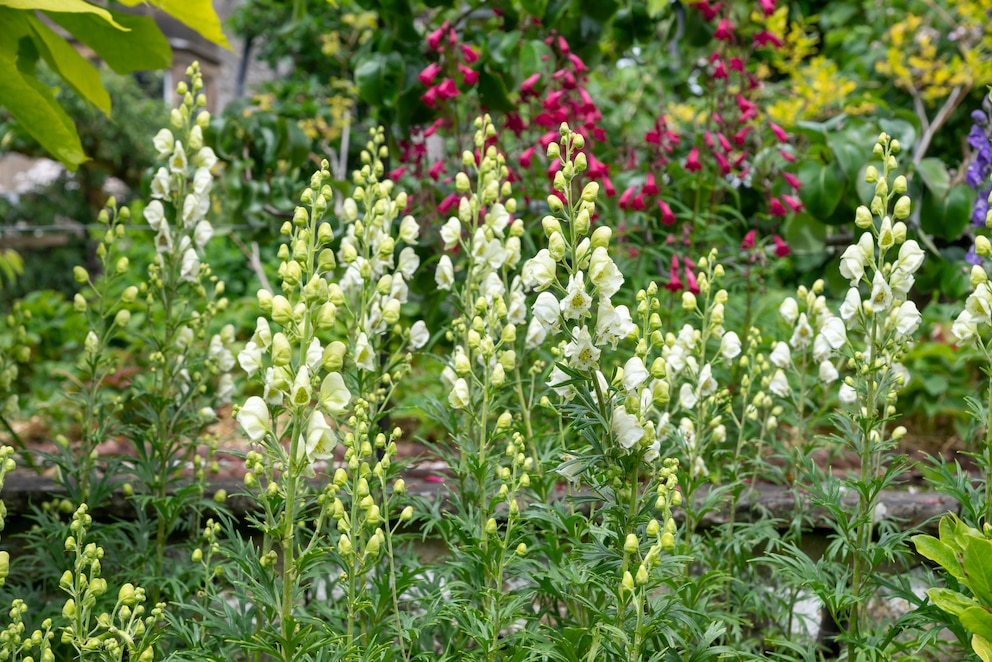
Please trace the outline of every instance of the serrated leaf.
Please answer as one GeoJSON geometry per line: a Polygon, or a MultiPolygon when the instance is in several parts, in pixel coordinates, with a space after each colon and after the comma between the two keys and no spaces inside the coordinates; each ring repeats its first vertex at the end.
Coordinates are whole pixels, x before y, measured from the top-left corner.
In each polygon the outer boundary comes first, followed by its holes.
{"type": "MultiPolygon", "coordinates": [[[[223,31],[220,19],[213,7],[211,0],[148,0],[149,3],[167,13],[201,35],[208,40],[230,50],[231,47],[223,31]]],[[[122,4],[133,6],[145,3],[145,0],[121,0],[122,4]]]]}
{"type": "Polygon", "coordinates": [[[100,78],[99,71],[70,44],[38,19],[34,14],[28,14],[27,19],[35,34],[40,53],[51,68],[68,83],[77,94],[97,107],[100,111],[109,116],[111,109],[111,99],[100,78]]]}
{"type": "Polygon", "coordinates": [[[38,10],[48,12],[83,14],[90,14],[98,16],[107,23],[122,31],[127,31],[126,27],[116,22],[111,13],[102,7],[97,6],[83,0],[0,0],[0,7],[6,6],[14,9],[27,10],[38,10]]]}
{"type": "Polygon", "coordinates": [[[73,34],[79,41],[88,46],[117,74],[126,74],[139,71],[165,69],[172,63],[172,49],[152,18],[117,12],[113,12],[114,19],[130,31],[125,34],[108,26],[104,21],[88,14],[72,14],[46,13],[47,17],[61,27],[73,34]]]}

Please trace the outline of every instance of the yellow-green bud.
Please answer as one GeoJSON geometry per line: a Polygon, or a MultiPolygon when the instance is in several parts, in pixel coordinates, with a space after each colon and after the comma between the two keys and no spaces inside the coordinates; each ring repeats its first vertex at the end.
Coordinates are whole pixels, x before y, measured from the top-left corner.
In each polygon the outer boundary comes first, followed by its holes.
{"type": "Polygon", "coordinates": [[[657,519],[652,519],[648,524],[646,530],[648,536],[655,537],[659,533],[660,529],[660,525],[657,519]]]}
{"type": "Polygon", "coordinates": [[[911,207],[911,201],[909,197],[904,195],[898,199],[894,207],[893,216],[898,219],[902,219],[906,218],[910,215],[911,207]]]}
{"type": "Polygon", "coordinates": [[[877,169],[873,166],[869,166],[866,168],[865,181],[868,183],[875,183],[879,180],[878,177],[878,173],[877,169]]]}
{"type": "Polygon", "coordinates": [[[80,266],[75,266],[73,269],[73,273],[75,281],[80,284],[84,284],[89,281],[89,276],[87,270],[80,266]]]}
{"type": "Polygon", "coordinates": [[[975,251],[977,255],[986,256],[992,254],[992,244],[987,237],[981,235],[975,238],[975,251]]]}
{"type": "Polygon", "coordinates": [[[674,535],[669,532],[665,532],[662,536],[660,542],[662,549],[665,551],[671,552],[675,547],[675,542],[674,535]]]}
{"type": "Polygon", "coordinates": [[[203,558],[203,554],[201,549],[198,548],[193,550],[191,557],[192,563],[201,563],[203,558]]]}
{"type": "Polygon", "coordinates": [[[644,564],[640,564],[635,576],[635,580],[637,584],[642,586],[646,584],[649,578],[647,570],[644,564]]]}
{"type": "Polygon", "coordinates": [[[633,577],[629,571],[625,569],[621,583],[621,591],[632,592],[636,589],[635,588],[633,577]]]}
{"type": "Polygon", "coordinates": [[[342,534],[338,542],[338,552],[345,556],[350,556],[353,552],[353,547],[350,539],[347,534],[342,534]]]}
{"type": "Polygon", "coordinates": [[[485,530],[486,534],[491,536],[497,534],[497,523],[495,518],[489,518],[486,523],[485,530]]]}
{"type": "Polygon", "coordinates": [[[400,520],[404,522],[410,521],[412,519],[414,510],[412,506],[408,506],[403,509],[400,515],[400,520]]]}
{"type": "Polygon", "coordinates": [[[88,306],[85,298],[79,293],[75,293],[73,303],[73,308],[75,312],[79,312],[81,313],[86,311],[88,306]]]}
{"type": "Polygon", "coordinates": [[[612,231],[610,227],[605,225],[601,225],[591,234],[591,247],[594,249],[598,247],[607,248],[612,235],[612,231]]]}
{"type": "Polygon", "coordinates": [[[126,309],[121,309],[115,316],[114,320],[114,324],[120,327],[126,327],[129,322],[131,317],[131,313],[126,309]]]}
{"type": "Polygon", "coordinates": [[[629,533],[626,537],[625,543],[623,549],[626,554],[633,554],[637,552],[639,548],[638,540],[635,534],[629,533]]]}
{"type": "Polygon", "coordinates": [[[393,490],[394,494],[400,495],[404,494],[406,490],[405,481],[401,478],[396,480],[393,486],[393,490]]]}
{"type": "Polygon", "coordinates": [[[515,552],[519,556],[525,556],[527,552],[527,548],[526,544],[521,542],[516,548],[515,552]]]}
{"type": "Polygon", "coordinates": [[[895,178],[893,185],[893,191],[897,194],[901,194],[906,192],[907,188],[907,181],[905,176],[900,175],[895,178]]]}

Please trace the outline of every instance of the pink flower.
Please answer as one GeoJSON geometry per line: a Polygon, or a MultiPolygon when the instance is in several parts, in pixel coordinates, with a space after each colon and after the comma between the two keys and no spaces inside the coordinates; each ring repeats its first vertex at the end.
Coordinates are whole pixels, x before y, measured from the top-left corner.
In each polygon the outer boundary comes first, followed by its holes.
{"type": "Polygon", "coordinates": [[[418,78],[423,85],[430,86],[435,78],[441,70],[440,64],[436,62],[432,62],[419,73],[418,78]]]}
{"type": "Polygon", "coordinates": [[[407,167],[399,167],[389,172],[388,178],[392,180],[396,180],[400,178],[407,171],[407,167]]]}
{"type": "Polygon", "coordinates": [[[444,161],[436,161],[429,169],[429,175],[434,181],[438,181],[441,174],[447,172],[447,169],[444,161]]]}
{"type": "Polygon", "coordinates": [[[723,4],[719,2],[713,5],[709,4],[708,0],[702,0],[694,5],[703,13],[705,21],[711,21],[719,14],[723,4]]]}
{"type": "Polygon", "coordinates": [[[676,223],[677,219],[669,205],[664,200],[658,199],[658,205],[661,212],[661,221],[663,225],[670,226],[676,223]]]}
{"type": "Polygon", "coordinates": [[[798,199],[790,195],[782,195],[781,198],[790,209],[795,212],[801,210],[805,205],[798,199]]]}
{"type": "Polygon", "coordinates": [[[584,87],[579,87],[579,94],[582,101],[582,105],[581,110],[584,112],[588,112],[596,110],[596,106],[588,92],[584,87]]]}
{"type": "Polygon", "coordinates": [[[645,183],[642,189],[643,193],[651,196],[659,194],[659,189],[655,181],[655,177],[651,172],[647,173],[645,183]]]}
{"type": "Polygon", "coordinates": [[[570,53],[570,49],[566,39],[562,36],[559,35],[557,38],[559,48],[562,54],[568,55],[570,53]]]}
{"type": "Polygon", "coordinates": [[[644,198],[644,193],[642,192],[633,198],[630,204],[631,209],[639,211],[646,209],[646,204],[644,198]]]}
{"type": "Polygon", "coordinates": [[[713,156],[718,163],[722,175],[726,175],[730,173],[731,169],[730,165],[728,161],[724,155],[718,152],[714,152],[713,156]]]}
{"type": "Polygon", "coordinates": [[[778,235],[774,235],[773,240],[775,244],[775,255],[778,257],[783,257],[787,256],[792,252],[784,240],[778,235]]]}
{"type": "Polygon", "coordinates": [[[664,286],[664,288],[674,293],[683,290],[684,288],[683,284],[678,275],[678,269],[679,265],[677,256],[673,256],[672,264],[670,270],[670,279],[664,286]]]}
{"type": "Polygon", "coordinates": [[[473,48],[466,44],[462,44],[461,47],[462,56],[466,64],[473,64],[478,60],[479,56],[478,52],[473,48]]]}
{"type": "Polygon", "coordinates": [[[439,205],[438,210],[442,215],[446,215],[451,209],[457,207],[459,204],[460,196],[453,193],[445,197],[439,205]]]}
{"type": "Polygon", "coordinates": [[[741,146],[745,144],[747,135],[751,131],[752,127],[750,125],[746,125],[734,134],[733,140],[736,145],[741,146]]]}
{"type": "Polygon", "coordinates": [[[514,112],[510,112],[506,114],[504,121],[504,127],[514,132],[519,137],[526,128],[526,125],[519,113],[514,112]]]}
{"type": "Polygon", "coordinates": [[[749,250],[755,248],[756,230],[752,229],[746,234],[741,243],[741,250],[749,250]]]}
{"type": "Polygon", "coordinates": [[[780,217],[784,216],[788,213],[785,208],[780,201],[776,198],[772,198],[770,202],[769,214],[774,217],[780,217]]]}
{"type": "Polygon", "coordinates": [[[455,98],[460,94],[454,81],[450,78],[445,78],[437,87],[437,93],[440,98],[444,100],[455,98]]]}
{"type": "Polygon", "coordinates": [[[730,69],[735,71],[742,72],[744,71],[744,64],[742,58],[735,57],[730,59],[730,69]]]}
{"type": "Polygon", "coordinates": [[[716,80],[722,80],[728,78],[728,74],[725,67],[724,63],[720,60],[714,67],[712,75],[712,78],[716,80]]]}
{"type": "Polygon", "coordinates": [[[600,180],[602,184],[604,191],[605,195],[609,198],[615,197],[617,193],[616,189],[609,176],[603,175],[600,180]]]}
{"type": "Polygon", "coordinates": [[[446,20],[442,25],[442,26],[430,33],[427,38],[427,42],[431,50],[438,52],[441,50],[441,42],[443,39],[448,28],[448,23],[446,20]]]}
{"type": "Polygon", "coordinates": [[[692,270],[687,265],[684,271],[686,279],[686,288],[693,294],[699,294],[700,290],[697,283],[697,280],[692,270]]]}
{"type": "Polygon", "coordinates": [[[527,168],[531,166],[534,153],[537,147],[533,146],[522,152],[520,156],[519,161],[522,167],[527,168]]]}
{"type": "Polygon", "coordinates": [[[705,144],[708,148],[712,150],[715,144],[713,140],[711,132],[707,130],[704,133],[703,139],[705,144]]]}
{"type": "Polygon", "coordinates": [[[697,147],[692,147],[686,161],[685,167],[686,171],[695,172],[699,171],[703,168],[699,161],[699,153],[697,147]]]}
{"type": "Polygon", "coordinates": [[[783,44],[781,40],[775,35],[767,31],[762,31],[754,34],[753,41],[756,47],[762,47],[771,44],[776,48],[781,48],[783,44]]]}
{"type": "Polygon", "coordinates": [[[636,190],[636,186],[630,186],[622,193],[618,201],[618,205],[621,209],[625,210],[629,208],[631,199],[634,195],[636,190]]]}
{"type": "Polygon", "coordinates": [[[588,68],[580,58],[573,53],[568,55],[568,58],[577,73],[582,73],[588,70],[588,68]]]}
{"type": "Polygon", "coordinates": [[[470,86],[474,85],[478,82],[479,74],[478,72],[461,63],[458,63],[457,67],[463,78],[464,83],[470,86]]]}
{"type": "Polygon", "coordinates": [[[788,134],[784,129],[773,122],[769,122],[769,127],[780,142],[787,142],[789,138],[788,134]]]}
{"type": "MultiPolygon", "coordinates": [[[[433,135],[443,126],[444,122],[443,118],[438,118],[424,131],[423,135],[425,138],[433,135]]],[[[423,151],[426,153],[426,150],[423,151]]]]}
{"type": "Polygon", "coordinates": [[[726,152],[730,152],[732,148],[730,142],[723,133],[717,133],[717,139],[722,149],[726,152]]]}
{"type": "Polygon", "coordinates": [[[793,174],[784,171],[780,173],[783,179],[791,186],[796,189],[800,189],[802,185],[799,179],[793,174]]]}
{"type": "Polygon", "coordinates": [[[520,89],[522,97],[526,98],[528,96],[536,96],[537,92],[533,89],[541,77],[541,73],[534,73],[523,81],[521,84],[520,89]]]}
{"type": "Polygon", "coordinates": [[[731,41],[733,38],[733,26],[729,19],[723,18],[725,19],[721,19],[715,32],[714,33],[713,38],[720,41],[731,41]]]}
{"type": "Polygon", "coordinates": [[[764,12],[765,16],[769,16],[773,14],[775,10],[775,0],[759,0],[759,4],[764,12]]]}
{"type": "Polygon", "coordinates": [[[437,86],[431,86],[420,98],[428,107],[433,108],[436,106],[438,99],[438,90],[437,86]]]}
{"type": "Polygon", "coordinates": [[[783,159],[790,163],[796,161],[796,157],[787,151],[785,150],[778,150],[783,159]]]}

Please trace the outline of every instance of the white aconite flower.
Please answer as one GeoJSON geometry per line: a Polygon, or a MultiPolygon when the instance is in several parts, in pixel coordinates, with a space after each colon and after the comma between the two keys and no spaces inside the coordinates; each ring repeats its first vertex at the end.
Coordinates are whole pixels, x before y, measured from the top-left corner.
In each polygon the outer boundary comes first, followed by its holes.
{"type": "Polygon", "coordinates": [[[308,421],[305,439],[305,451],[306,457],[310,463],[320,460],[330,459],[333,455],[338,438],[328,424],[322,413],[315,411],[312,412],[308,421]]]}
{"type": "Polygon", "coordinates": [[[906,338],[910,337],[918,328],[922,320],[921,315],[913,301],[904,301],[895,312],[895,324],[897,332],[901,337],[906,338]]]}
{"type": "Polygon", "coordinates": [[[168,161],[168,165],[171,172],[185,176],[187,167],[187,162],[185,152],[181,141],[175,141],[172,153],[168,161]]]}
{"type": "Polygon", "coordinates": [[[194,243],[198,249],[202,250],[206,244],[212,237],[214,233],[213,227],[209,221],[201,220],[196,225],[194,231],[194,243]]]}
{"type": "Polygon", "coordinates": [[[175,140],[174,136],[171,130],[163,128],[153,137],[153,145],[158,153],[159,158],[166,158],[172,153],[175,140]]]}
{"type": "Polygon", "coordinates": [[[717,383],[712,374],[712,370],[710,364],[705,364],[701,370],[698,377],[698,392],[701,397],[709,397],[717,390],[717,383]]]}
{"type": "Polygon", "coordinates": [[[202,167],[196,170],[193,182],[193,191],[197,196],[204,197],[208,194],[212,186],[213,178],[209,169],[202,167]]]}
{"type": "Polygon", "coordinates": [[[470,399],[470,395],[467,383],[464,378],[458,378],[455,382],[449,394],[448,399],[450,405],[456,409],[465,409],[469,408],[471,404],[470,399]]]}
{"type": "Polygon", "coordinates": [[[397,300],[402,304],[408,303],[409,289],[406,283],[406,279],[403,273],[399,271],[393,275],[390,285],[389,298],[397,300]]]}
{"type": "Polygon", "coordinates": [[[987,283],[980,283],[966,301],[965,309],[970,315],[972,320],[976,323],[983,323],[988,324],[992,323],[992,294],[987,283]]]}
{"type": "Polygon", "coordinates": [[[770,355],[769,359],[773,365],[779,368],[787,368],[791,362],[791,352],[789,346],[783,342],[777,342],[770,355]]]}
{"type": "Polygon", "coordinates": [[[367,371],[374,371],[376,359],[374,352],[371,347],[366,332],[361,332],[356,340],[355,353],[355,363],[361,368],[367,371]]]}
{"type": "Polygon", "coordinates": [[[849,245],[841,257],[839,270],[842,276],[847,279],[852,287],[856,286],[863,276],[865,268],[865,258],[861,248],[857,245],[849,245]]]}
{"type": "Polygon", "coordinates": [[[547,249],[541,249],[536,256],[530,259],[524,264],[522,272],[522,283],[526,289],[534,289],[541,291],[550,286],[555,279],[556,275],[556,264],[554,260],[547,249]]]}
{"type": "Polygon", "coordinates": [[[404,276],[406,280],[411,280],[420,264],[420,259],[415,250],[410,247],[404,247],[399,254],[397,270],[404,276]]]}
{"type": "Polygon", "coordinates": [[[841,403],[848,405],[855,403],[857,399],[857,392],[853,387],[846,383],[841,385],[838,395],[838,397],[841,403]]]}
{"type": "Polygon", "coordinates": [[[290,391],[290,405],[298,407],[309,404],[311,400],[312,389],[309,368],[305,365],[301,365],[298,369],[290,391]]]}
{"type": "Polygon", "coordinates": [[[219,378],[216,394],[217,402],[221,404],[229,404],[233,397],[235,390],[235,386],[234,381],[230,373],[224,373],[219,378]]]}
{"type": "Polygon", "coordinates": [[[909,274],[915,273],[920,268],[926,256],[915,240],[907,240],[900,248],[895,267],[909,274]]]}
{"type": "Polygon", "coordinates": [[[319,396],[319,403],[321,408],[330,415],[335,416],[339,415],[345,412],[350,402],[352,396],[339,372],[330,372],[324,379],[321,384],[319,396]]]}
{"type": "Polygon", "coordinates": [[[486,214],[486,222],[493,230],[496,234],[502,236],[503,231],[507,226],[510,220],[510,215],[502,203],[495,203],[486,214]]]}
{"type": "Polygon", "coordinates": [[[804,349],[809,346],[813,334],[813,330],[808,321],[806,314],[802,313],[799,317],[789,344],[795,349],[800,350],[804,349]]]}
{"type": "Polygon", "coordinates": [[[525,337],[525,346],[529,349],[534,349],[542,345],[547,336],[548,328],[535,317],[530,320],[525,337]]]}
{"type": "Polygon", "coordinates": [[[306,364],[310,370],[316,372],[322,361],[323,349],[318,338],[313,338],[307,349],[305,356],[305,360],[306,364]]]}
{"type": "Polygon", "coordinates": [[[533,318],[538,321],[547,328],[555,328],[559,320],[559,303],[555,296],[549,292],[542,292],[538,296],[532,309],[533,318]]]}
{"type": "Polygon", "coordinates": [[[775,395],[781,397],[787,397],[790,391],[790,387],[786,376],[782,369],[777,369],[768,385],[769,390],[775,395]]]}
{"type": "Polygon", "coordinates": [[[892,304],[893,298],[891,289],[885,279],[880,272],[876,271],[873,280],[872,290],[870,298],[873,313],[877,314],[886,312],[892,304]]]}
{"type": "Polygon", "coordinates": [[[690,410],[694,408],[698,401],[698,398],[692,386],[685,382],[680,388],[679,397],[679,404],[683,409],[690,410]]]}
{"type": "Polygon", "coordinates": [[[160,167],[156,172],[151,183],[151,196],[155,199],[166,199],[170,197],[172,184],[171,176],[166,168],[160,167]]]}
{"type": "MultiPolygon", "coordinates": [[[[521,289],[511,286],[511,291],[509,296],[509,300],[507,312],[507,321],[512,324],[517,325],[523,325],[526,321],[526,298],[521,289]]],[[[517,283],[520,278],[516,278],[513,282],[517,283]]]]}
{"type": "Polygon", "coordinates": [[[180,269],[180,279],[189,282],[196,282],[199,276],[200,262],[198,255],[194,248],[187,248],[183,254],[180,269]]]}
{"type": "Polygon", "coordinates": [[[444,248],[450,250],[458,243],[461,235],[461,223],[457,217],[450,217],[446,223],[442,227],[440,231],[440,235],[444,243],[444,248]]]}
{"type": "Polygon", "coordinates": [[[594,345],[587,326],[573,329],[573,338],[565,347],[564,354],[569,360],[569,365],[578,370],[590,370],[596,367],[602,351],[594,345]]]}
{"type": "Polygon", "coordinates": [[[162,204],[159,200],[152,200],[145,208],[143,213],[144,219],[151,227],[155,231],[160,231],[165,224],[164,208],[162,204]]]}
{"type": "Polygon", "coordinates": [[[833,383],[839,376],[837,369],[830,361],[824,360],[819,365],[819,379],[826,385],[833,383]]]}
{"type": "Polygon", "coordinates": [[[629,393],[633,392],[647,380],[650,375],[640,357],[634,356],[627,360],[623,369],[623,383],[625,390],[629,393]]]}
{"type": "Polygon", "coordinates": [[[823,337],[829,345],[831,349],[836,350],[841,348],[846,343],[846,330],[843,321],[836,317],[832,316],[821,324],[820,332],[820,337],[823,337]]]}
{"type": "Polygon", "coordinates": [[[228,348],[224,341],[219,334],[215,334],[211,339],[208,348],[208,358],[216,362],[218,367],[221,372],[229,372],[235,367],[235,358],[232,352],[228,348]]]}
{"type": "Polygon", "coordinates": [[[211,147],[203,147],[198,151],[194,157],[194,163],[199,167],[210,169],[212,169],[217,162],[217,158],[211,147]]]}
{"type": "Polygon", "coordinates": [[[425,322],[423,320],[419,320],[413,324],[410,330],[410,345],[413,350],[418,350],[424,347],[430,339],[430,334],[425,322]]]}
{"type": "Polygon", "coordinates": [[[587,315],[591,306],[592,298],[586,293],[584,285],[584,277],[582,271],[578,271],[576,274],[569,276],[569,279],[566,296],[562,300],[560,306],[561,314],[565,319],[578,320],[587,315]]]}
{"type": "Polygon", "coordinates": [[[901,298],[905,298],[915,283],[915,277],[900,268],[892,269],[889,278],[889,284],[892,290],[893,294],[901,298]]]}
{"type": "Polygon", "coordinates": [[[640,425],[636,416],[627,412],[623,405],[617,407],[613,410],[611,422],[611,430],[619,445],[625,449],[630,449],[642,439],[645,433],[644,428],[640,425]]]}
{"type": "Polygon", "coordinates": [[[852,327],[858,313],[862,309],[862,304],[858,288],[852,286],[848,291],[842,304],[839,310],[840,316],[849,329],[852,327]]]}
{"type": "Polygon", "coordinates": [[[601,297],[611,298],[620,289],[624,282],[624,277],[613,261],[604,247],[600,246],[593,250],[589,268],[590,281],[596,286],[601,297]]]}
{"type": "Polygon", "coordinates": [[[627,337],[634,331],[635,327],[628,308],[623,305],[614,307],[608,298],[600,298],[597,315],[596,335],[599,343],[609,344],[615,349],[619,341],[627,337]]]}
{"type": "Polygon", "coordinates": [[[569,382],[572,378],[568,375],[556,364],[552,369],[546,384],[550,388],[560,397],[564,400],[571,400],[575,393],[574,388],[569,382]]]}
{"type": "Polygon", "coordinates": [[[255,442],[259,441],[269,432],[270,420],[269,412],[265,401],[257,396],[251,396],[240,409],[236,417],[243,430],[250,440],[255,442]]]}
{"type": "Polygon", "coordinates": [[[494,238],[486,243],[482,256],[485,262],[491,269],[496,270],[500,269],[506,261],[508,257],[508,253],[503,244],[499,239],[494,238]]]}
{"type": "Polygon", "coordinates": [[[249,341],[238,355],[237,358],[239,364],[249,377],[253,376],[262,366],[262,348],[253,341],[249,341]]]}
{"type": "Polygon", "coordinates": [[[503,297],[505,293],[505,286],[501,277],[496,271],[492,271],[486,277],[481,286],[481,290],[486,300],[490,302],[503,297]]]}
{"type": "Polygon", "coordinates": [[[408,244],[413,244],[417,242],[419,238],[420,228],[418,223],[414,217],[410,215],[406,215],[401,221],[399,231],[399,236],[401,240],[408,244]]]}
{"type": "Polygon", "coordinates": [[[784,321],[791,326],[795,322],[798,317],[799,312],[798,305],[795,299],[791,297],[787,297],[781,304],[778,311],[784,321]]]}
{"type": "Polygon", "coordinates": [[[435,282],[440,290],[450,290],[454,281],[454,274],[452,261],[448,255],[442,255],[438,262],[435,274],[435,282]]]}
{"type": "Polygon", "coordinates": [[[825,336],[822,334],[817,335],[813,344],[813,359],[818,362],[821,362],[828,359],[832,356],[833,351],[825,336]]]}
{"type": "Polygon", "coordinates": [[[738,336],[735,332],[731,331],[724,334],[721,340],[720,351],[724,358],[730,361],[740,355],[742,348],[740,340],[738,336]]]}

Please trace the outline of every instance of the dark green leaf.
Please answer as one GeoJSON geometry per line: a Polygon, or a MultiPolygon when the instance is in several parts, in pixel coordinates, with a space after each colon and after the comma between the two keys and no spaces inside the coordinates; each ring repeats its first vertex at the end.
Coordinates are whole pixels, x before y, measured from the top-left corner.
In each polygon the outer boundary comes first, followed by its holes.
{"type": "Polygon", "coordinates": [[[801,165],[797,174],[803,185],[799,190],[801,199],[809,213],[816,219],[824,222],[829,219],[838,205],[844,192],[846,180],[841,167],[835,162],[824,165],[814,161],[807,161],[801,165]]]}
{"type": "Polygon", "coordinates": [[[920,224],[923,230],[928,233],[949,241],[957,239],[970,221],[972,209],[976,194],[972,188],[964,184],[959,184],[950,188],[946,196],[939,198],[929,193],[925,194],[921,203],[920,212],[920,224]]]}
{"type": "Polygon", "coordinates": [[[923,159],[917,164],[916,171],[920,176],[923,182],[932,194],[937,198],[942,198],[947,195],[950,185],[950,177],[945,165],[940,159],[931,157],[923,159]]]}

